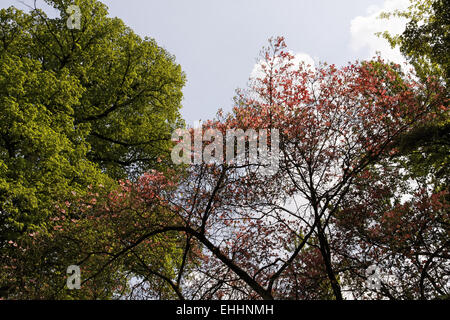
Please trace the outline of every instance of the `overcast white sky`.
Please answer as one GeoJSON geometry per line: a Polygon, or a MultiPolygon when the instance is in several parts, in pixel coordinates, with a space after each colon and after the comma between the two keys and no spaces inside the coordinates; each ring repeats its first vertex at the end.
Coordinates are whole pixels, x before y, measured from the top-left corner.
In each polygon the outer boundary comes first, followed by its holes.
{"type": "MultiPolygon", "coordinates": [[[[385,40],[377,38],[373,33],[387,29],[400,33],[405,25],[400,21],[381,21],[376,18],[381,11],[402,8],[408,5],[408,0],[225,0],[102,0],[110,9],[110,15],[119,17],[140,35],[155,38],[158,43],[176,56],[187,76],[182,113],[188,124],[192,124],[196,120],[206,120],[214,117],[218,109],[222,108],[227,111],[232,108],[232,99],[236,88],[245,86],[254,67],[260,48],[266,44],[269,37],[281,35],[285,37],[288,47],[300,57],[342,65],[350,61],[372,57],[379,50],[384,57],[402,63],[400,53],[391,50],[385,40]]],[[[0,7],[4,8],[12,5],[25,10],[29,10],[17,0],[0,0],[0,7]]],[[[22,0],[32,5],[33,0],[22,0]]],[[[43,4],[43,0],[38,0],[38,6],[43,4]]]]}

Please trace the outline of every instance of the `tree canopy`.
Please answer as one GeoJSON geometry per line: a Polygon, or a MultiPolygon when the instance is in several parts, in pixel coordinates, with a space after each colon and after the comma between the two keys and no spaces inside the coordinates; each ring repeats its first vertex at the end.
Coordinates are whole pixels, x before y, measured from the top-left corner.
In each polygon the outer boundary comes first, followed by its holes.
{"type": "Polygon", "coordinates": [[[450,133],[450,119],[448,113],[448,105],[449,93],[448,89],[450,66],[449,62],[450,38],[449,34],[450,26],[450,13],[447,1],[443,0],[421,0],[412,2],[407,10],[384,13],[380,17],[387,19],[394,17],[400,17],[408,19],[404,33],[396,35],[386,31],[382,34],[390,43],[394,47],[398,47],[405,57],[414,67],[416,75],[424,81],[429,78],[435,78],[442,82],[446,88],[447,101],[440,110],[436,110],[434,119],[426,123],[416,127],[414,131],[402,137],[399,146],[408,158],[405,164],[413,175],[424,177],[428,177],[430,183],[435,184],[437,188],[442,189],[449,185],[450,172],[448,172],[450,155],[449,149],[450,133]]]}
{"type": "Polygon", "coordinates": [[[153,168],[163,171],[169,166],[168,155],[172,144],[170,137],[173,129],[184,125],[179,113],[185,77],[175,58],[152,39],[139,37],[119,19],[109,17],[106,6],[95,0],[75,1],[82,13],[80,29],[69,29],[66,22],[70,18],[66,10],[73,1],[61,0],[47,0],[47,4],[59,11],[60,16],[52,18],[39,8],[32,8],[28,14],[13,7],[0,9],[0,252],[7,254],[9,244],[23,235],[47,228],[57,204],[87,194],[89,185],[96,190],[100,184],[111,190],[119,179],[133,179],[153,168]]]}
{"type": "Polygon", "coordinates": [[[28,14],[12,7],[0,10],[0,260],[0,296],[15,299],[340,299],[448,299],[449,252],[448,123],[448,12],[444,1],[416,1],[408,11],[392,13],[411,19],[402,35],[383,34],[393,45],[397,44],[416,69],[410,71],[379,56],[339,67],[325,63],[314,66],[298,63],[282,37],[271,38],[260,54],[260,72],[249,81],[248,88],[237,90],[232,111],[203,123],[199,128],[185,128],[179,112],[185,78],[174,57],[149,38],[140,38],[119,19],[107,17],[107,7],[95,0],[73,1],[81,10],[80,29],[67,28],[69,0],[45,0],[61,14],[53,19],[35,7],[28,14]],[[80,266],[82,277],[80,290],[68,290],[66,283],[68,265],[80,266]],[[173,153],[190,165],[176,163],[173,153]],[[189,142],[181,149],[181,136],[189,142]]]}

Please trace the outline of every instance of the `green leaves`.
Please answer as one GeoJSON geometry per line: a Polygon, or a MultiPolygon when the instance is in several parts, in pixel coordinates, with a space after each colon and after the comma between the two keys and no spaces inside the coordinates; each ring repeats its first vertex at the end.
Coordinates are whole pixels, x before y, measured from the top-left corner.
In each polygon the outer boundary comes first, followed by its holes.
{"type": "Polygon", "coordinates": [[[383,13],[380,18],[387,19],[394,17],[403,17],[409,20],[403,33],[399,35],[392,35],[387,31],[380,34],[388,40],[393,47],[398,46],[403,54],[414,66],[419,76],[425,79],[431,75],[442,77],[448,84],[449,74],[449,59],[448,55],[449,47],[449,18],[450,12],[446,1],[440,0],[423,0],[419,1],[411,1],[411,6],[406,11],[396,11],[392,13],[383,13]]]}
{"type": "MultiPolygon", "coordinates": [[[[398,46],[406,58],[412,63],[419,78],[428,85],[428,78],[437,78],[446,88],[446,96],[439,103],[432,106],[433,115],[432,119],[403,136],[399,140],[398,146],[407,159],[404,164],[414,177],[421,177],[431,183],[438,190],[448,184],[449,150],[448,142],[449,136],[448,89],[450,67],[449,54],[449,23],[450,11],[446,1],[438,0],[422,0],[413,2],[406,12],[383,13],[382,18],[389,18],[393,16],[409,18],[405,31],[399,35],[392,35],[386,32],[382,35],[394,46],[398,46]]],[[[431,88],[430,93],[434,94],[437,88],[431,88]]]]}
{"type": "MultiPolygon", "coordinates": [[[[52,194],[59,194],[74,177],[77,167],[86,165],[80,155],[87,154],[85,145],[75,143],[70,138],[84,139],[83,134],[76,131],[73,126],[71,105],[75,104],[82,91],[77,80],[65,74],[58,79],[53,72],[42,70],[39,63],[28,58],[23,58],[3,51],[0,63],[0,103],[2,107],[0,118],[0,132],[1,136],[0,153],[3,166],[2,178],[4,182],[1,188],[1,207],[6,223],[1,225],[11,232],[20,232],[39,224],[50,212],[52,194]]],[[[95,167],[92,163],[86,168],[90,171],[96,171],[95,167]]]]}
{"type": "MultiPolygon", "coordinates": [[[[103,184],[108,191],[115,185],[114,180],[135,177],[155,167],[164,172],[170,163],[169,151],[172,144],[170,140],[172,129],[184,125],[179,113],[185,77],[174,57],[150,39],[138,36],[119,19],[108,17],[106,5],[94,0],[45,0],[61,13],[59,17],[51,18],[38,8],[25,13],[12,7],[0,11],[0,259],[8,260],[17,255],[15,247],[8,246],[10,241],[27,241],[28,234],[36,230],[51,237],[53,230],[49,219],[59,214],[54,205],[88,194],[90,185],[93,191],[103,184]],[[74,4],[81,9],[81,30],[67,28],[67,7],[74,4]]],[[[52,243],[57,249],[45,248],[60,254],[57,258],[60,268],[71,255],[66,255],[63,242],[52,243]]],[[[95,243],[103,235],[101,229],[89,239],[95,243]]],[[[0,273],[0,285],[11,276],[0,273]]],[[[71,211],[71,215],[79,217],[83,214],[71,211]]],[[[33,258],[24,254],[23,262],[33,258]]]]}

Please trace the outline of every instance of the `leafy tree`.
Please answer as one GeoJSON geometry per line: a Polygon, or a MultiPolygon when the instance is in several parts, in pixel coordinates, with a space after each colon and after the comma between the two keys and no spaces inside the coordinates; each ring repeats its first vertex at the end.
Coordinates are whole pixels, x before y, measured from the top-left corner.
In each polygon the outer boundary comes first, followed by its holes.
{"type": "MultiPolygon", "coordinates": [[[[142,298],[144,294],[148,298],[177,298],[178,285],[166,282],[168,277],[172,278],[175,271],[182,263],[182,237],[177,235],[148,235],[139,246],[131,245],[151,230],[153,225],[167,224],[172,218],[159,203],[159,199],[170,189],[171,182],[161,174],[144,174],[135,185],[129,181],[122,181],[118,189],[111,191],[102,187],[72,201],[65,201],[58,204],[54,216],[46,223],[51,232],[37,231],[8,244],[11,249],[4,266],[4,273],[8,278],[11,288],[9,298],[22,299],[87,299],[142,298]],[[81,267],[81,290],[68,290],[66,286],[66,268],[73,263],[81,267]]],[[[183,268],[189,268],[185,262],[183,268]]]]}
{"type": "Polygon", "coordinates": [[[357,178],[350,191],[343,201],[342,206],[333,222],[337,236],[332,246],[346,268],[345,284],[355,298],[384,298],[396,300],[405,299],[432,299],[448,296],[450,289],[448,282],[450,252],[450,244],[448,234],[449,212],[448,190],[437,192],[418,179],[407,179],[400,167],[384,161],[379,167],[373,167],[362,172],[357,178]],[[379,287],[368,287],[366,283],[368,266],[378,266],[377,280],[379,287]]]}
{"type": "Polygon", "coordinates": [[[403,11],[397,11],[390,13],[382,13],[381,18],[401,17],[409,20],[403,33],[399,35],[393,35],[387,31],[381,34],[388,40],[393,47],[398,46],[403,54],[413,65],[416,69],[418,75],[425,78],[433,74],[441,76],[448,84],[450,69],[450,61],[448,55],[450,39],[449,30],[450,12],[447,1],[443,0],[421,0],[417,1],[412,1],[408,9],[403,11]]]}
{"type": "Polygon", "coordinates": [[[434,110],[435,114],[434,119],[418,127],[413,131],[400,139],[399,146],[402,150],[402,154],[408,157],[405,165],[411,173],[417,176],[426,177],[439,189],[445,188],[450,182],[448,178],[450,174],[448,170],[450,155],[449,149],[450,133],[450,120],[448,110],[448,89],[450,69],[449,50],[450,38],[449,34],[450,24],[450,11],[447,0],[422,0],[412,1],[408,10],[382,14],[382,18],[400,17],[408,19],[405,31],[398,35],[393,35],[387,31],[382,34],[390,43],[393,47],[397,46],[406,58],[414,67],[418,76],[424,81],[430,77],[435,77],[444,83],[447,89],[447,99],[439,109],[434,110]]]}
{"type": "MultiPolygon", "coordinates": [[[[60,17],[50,18],[41,9],[33,8],[27,14],[13,7],[0,9],[0,260],[7,261],[17,255],[17,244],[36,231],[53,238],[50,219],[58,215],[55,205],[67,201],[71,202],[103,187],[110,191],[115,187],[115,180],[123,178],[133,179],[155,167],[164,172],[171,164],[168,156],[172,143],[169,138],[173,129],[183,125],[179,112],[185,78],[174,57],[156,44],[155,40],[138,36],[119,19],[107,17],[107,7],[96,0],[46,0],[45,2],[59,11],[60,17]],[[73,3],[81,8],[81,29],[68,29],[67,22],[69,15],[65,10],[73,3]]],[[[1,270],[0,275],[0,288],[8,287],[9,276],[1,270]]],[[[91,234],[90,241],[96,241],[104,235],[100,230],[95,234],[91,234]]],[[[61,246],[56,252],[64,252],[64,243],[52,243],[61,246]]],[[[68,218],[82,218],[79,212],[68,218]]]]}
{"type": "MultiPolygon", "coordinates": [[[[95,164],[87,159],[89,148],[86,140],[89,128],[85,125],[74,126],[74,105],[79,104],[83,90],[77,79],[66,70],[58,75],[54,71],[43,70],[41,63],[25,55],[21,56],[4,50],[8,45],[4,42],[0,55],[1,55],[0,96],[2,111],[0,116],[1,140],[1,177],[1,236],[2,244],[26,231],[31,231],[46,221],[53,208],[53,200],[69,197],[70,191],[79,192],[89,184],[104,182],[108,178],[102,174],[95,164]]],[[[6,13],[10,16],[15,15],[19,24],[27,19],[14,10],[2,11],[2,19],[6,13]]],[[[13,22],[3,24],[13,28],[13,22]]]]}
{"type": "MultiPolygon", "coordinates": [[[[247,92],[242,92],[236,99],[238,104],[230,115],[205,123],[200,130],[205,134],[214,130],[225,136],[226,130],[280,130],[279,154],[272,140],[269,144],[273,152],[272,156],[279,156],[279,170],[269,178],[262,173],[265,164],[252,162],[247,152],[244,163],[224,162],[218,150],[228,148],[220,140],[214,141],[219,162],[197,163],[188,168],[186,173],[168,181],[156,171],[120,193],[115,205],[93,207],[94,216],[128,221],[127,217],[138,212],[138,226],[131,234],[126,223],[121,228],[126,231],[118,233],[112,255],[105,263],[105,267],[122,257],[144,248],[162,236],[178,234],[185,242],[182,248],[184,258],[176,263],[176,269],[161,269],[144,255],[135,261],[144,261],[145,271],[163,282],[178,298],[193,299],[231,298],[240,299],[297,299],[302,298],[325,299],[343,299],[342,289],[349,265],[342,257],[343,252],[336,250],[335,244],[343,238],[336,232],[335,219],[342,209],[361,173],[398,152],[395,148],[397,137],[413,129],[416,124],[427,120],[433,106],[441,103],[443,92],[439,84],[430,82],[425,86],[402,73],[398,66],[386,64],[381,59],[350,65],[339,69],[334,66],[322,65],[315,69],[293,65],[294,58],[287,50],[282,37],[271,41],[270,46],[263,51],[262,76],[255,79],[247,92]],[[164,219],[153,218],[161,211],[165,212],[164,219]],[[132,200],[122,201],[121,196],[132,200]]],[[[361,197],[361,206],[367,206],[372,202],[370,198],[361,197]]],[[[203,151],[210,150],[210,141],[203,141],[203,151]]]]}
{"type": "Polygon", "coordinates": [[[424,84],[430,79],[437,79],[444,87],[441,102],[433,106],[428,121],[416,124],[413,129],[399,136],[395,147],[398,152],[385,159],[377,166],[372,166],[360,174],[351,189],[333,223],[338,236],[333,246],[347,268],[346,283],[355,297],[360,298],[372,297],[394,299],[434,299],[448,296],[449,290],[447,276],[449,272],[448,214],[449,156],[450,121],[448,111],[449,55],[449,9],[446,1],[434,0],[412,1],[408,10],[382,14],[381,18],[401,17],[408,19],[405,31],[398,35],[391,35],[388,30],[382,34],[393,47],[397,46],[406,58],[415,67],[415,74],[424,84]],[[367,288],[365,284],[367,278],[366,269],[371,265],[375,265],[380,269],[379,279],[380,288],[376,290],[367,288]]]}

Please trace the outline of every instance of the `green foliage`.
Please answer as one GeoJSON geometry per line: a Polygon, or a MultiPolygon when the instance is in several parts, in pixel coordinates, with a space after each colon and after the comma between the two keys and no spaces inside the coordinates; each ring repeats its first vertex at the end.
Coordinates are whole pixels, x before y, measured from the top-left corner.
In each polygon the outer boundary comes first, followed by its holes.
{"type": "Polygon", "coordinates": [[[398,46],[401,51],[404,55],[414,66],[419,76],[425,78],[431,75],[436,75],[441,77],[448,83],[450,71],[450,59],[448,54],[450,43],[449,28],[450,30],[450,11],[447,0],[421,0],[419,1],[412,1],[408,10],[382,14],[381,18],[401,17],[409,20],[403,33],[399,35],[391,35],[388,30],[382,34],[390,43],[393,47],[398,46]]]}
{"type": "MultiPolygon", "coordinates": [[[[155,40],[138,36],[118,18],[110,18],[105,5],[95,0],[44,0],[60,12],[60,17],[50,18],[40,9],[35,8],[26,13],[13,7],[0,9],[0,259],[18,259],[17,250],[11,243],[27,243],[28,234],[38,231],[52,239],[50,218],[56,216],[55,204],[80,198],[102,186],[111,191],[118,179],[127,178],[132,179],[151,169],[165,170],[170,165],[171,132],[184,124],[179,114],[185,77],[174,57],[156,44],[155,40]],[[81,29],[68,29],[66,8],[74,3],[81,8],[81,29]]],[[[66,268],[77,254],[67,255],[64,241],[50,244],[56,248],[45,246],[45,250],[62,253],[55,265],[66,268]]],[[[19,257],[30,262],[30,273],[42,252],[33,259],[32,250],[19,257]]],[[[101,229],[88,239],[96,243],[103,235],[101,229]]],[[[0,290],[8,281],[8,276],[0,272],[0,290]]]]}
{"type": "Polygon", "coordinates": [[[441,191],[450,185],[450,143],[450,120],[447,115],[446,118],[439,121],[435,121],[416,127],[408,134],[401,137],[398,145],[402,155],[408,156],[398,160],[410,171],[413,177],[421,179],[423,183],[428,183],[434,186],[437,191],[441,191]]]}
{"type": "Polygon", "coordinates": [[[54,72],[43,70],[40,63],[27,57],[21,57],[2,51],[0,63],[0,103],[2,110],[0,117],[0,155],[1,173],[0,178],[1,234],[2,240],[13,239],[20,233],[38,227],[51,213],[54,199],[68,198],[71,191],[80,192],[89,184],[105,183],[107,177],[101,174],[96,165],[86,158],[89,146],[86,142],[88,125],[74,126],[73,110],[72,106],[78,103],[83,90],[78,81],[66,71],[57,76],[54,72]]]}
{"type": "Polygon", "coordinates": [[[403,155],[407,155],[407,160],[402,162],[415,177],[422,177],[434,185],[436,189],[440,190],[449,184],[450,150],[448,142],[450,138],[450,120],[448,110],[448,87],[450,71],[450,59],[449,54],[450,38],[449,34],[450,26],[450,9],[446,0],[421,0],[412,2],[408,10],[382,14],[381,18],[402,17],[409,20],[403,33],[399,35],[392,35],[387,31],[382,34],[390,43],[393,47],[398,46],[402,53],[414,67],[418,76],[425,82],[430,77],[438,78],[446,86],[447,94],[447,100],[442,101],[442,105],[434,106],[434,118],[413,130],[408,134],[401,137],[398,145],[403,155]]]}

